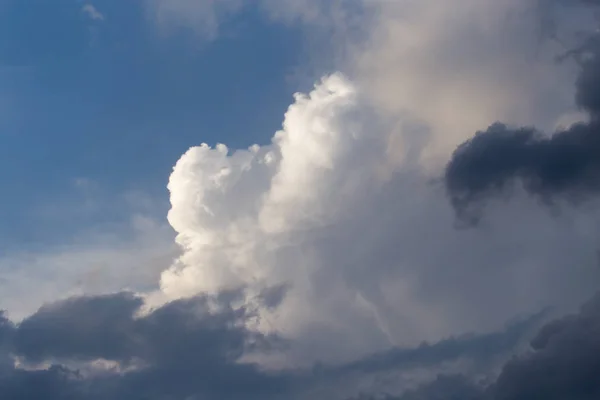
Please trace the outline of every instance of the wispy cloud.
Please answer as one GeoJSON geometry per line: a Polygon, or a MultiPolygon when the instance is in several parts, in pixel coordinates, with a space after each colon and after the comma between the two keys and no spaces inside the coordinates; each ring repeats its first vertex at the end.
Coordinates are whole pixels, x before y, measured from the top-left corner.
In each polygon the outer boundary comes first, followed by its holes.
{"type": "Polygon", "coordinates": [[[102,21],[106,18],[105,17],[94,5],[88,3],[88,4],[83,5],[82,10],[90,19],[97,21],[102,21]]]}

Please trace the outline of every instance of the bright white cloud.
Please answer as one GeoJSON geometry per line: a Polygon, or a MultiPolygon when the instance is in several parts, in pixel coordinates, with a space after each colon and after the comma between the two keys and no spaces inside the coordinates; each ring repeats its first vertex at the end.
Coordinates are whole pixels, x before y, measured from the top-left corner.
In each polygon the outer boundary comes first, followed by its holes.
{"type": "Polygon", "coordinates": [[[178,162],[169,181],[172,206],[168,216],[184,254],[161,276],[161,289],[167,299],[248,286],[247,302],[261,309],[257,329],[274,331],[294,341],[291,350],[272,362],[310,363],[317,359],[336,362],[393,345],[409,345],[458,333],[498,329],[507,320],[521,313],[534,312],[550,304],[573,306],[594,290],[598,273],[594,239],[598,234],[597,215],[571,209],[555,218],[524,195],[503,206],[492,207],[483,227],[475,230],[456,230],[454,215],[439,184],[430,182],[439,172],[432,174],[409,156],[400,160],[387,149],[395,130],[368,106],[369,98],[339,73],[323,79],[309,95],[297,95],[285,116],[282,130],[276,133],[270,145],[231,152],[225,145],[193,147],[178,162]],[[289,289],[280,307],[275,310],[258,305],[257,296],[266,288],[283,284],[289,289]]]}

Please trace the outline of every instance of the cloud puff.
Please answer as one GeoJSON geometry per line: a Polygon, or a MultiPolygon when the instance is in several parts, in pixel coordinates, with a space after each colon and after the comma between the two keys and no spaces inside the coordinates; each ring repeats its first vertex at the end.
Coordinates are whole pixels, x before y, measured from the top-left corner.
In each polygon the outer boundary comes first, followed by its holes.
{"type": "MultiPolygon", "coordinates": [[[[271,366],[309,364],[315,361],[341,362],[396,345],[414,345],[423,340],[435,341],[459,332],[496,330],[517,314],[534,312],[549,305],[574,306],[595,290],[597,225],[582,210],[574,210],[554,220],[526,196],[491,215],[487,231],[457,231],[454,226],[454,214],[444,195],[444,188],[415,157],[397,158],[387,150],[398,120],[381,118],[362,91],[341,74],[335,74],[322,80],[309,95],[297,95],[285,116],[282,130],[275,134],[271,144],[233,152],[224,145],[193,147],[177,162],[169,182],[172,206],[168,216],[184,254],[161,276],[161,292],[148,297],[160,303],[160,298],[173,299],[243,287],[247,289],[246,303],[256,308],[259,316],[252,327],[260,332],[273,332],[295,343],[289,350],[261,361],[271,366]],[[286,286],[278,308],[266,307],[260,303],[261,294],[270,288],[286,286]]],[[[405,152],[419,151],[407,142],[405,152]]]]}
{"type": "Polygon", "coordinates": [[[82,7],[82,11],[87,15],[93,20],[98,21],[102,21],[106,18],[105,17],[93,4],[86,4],[82,7]]]}

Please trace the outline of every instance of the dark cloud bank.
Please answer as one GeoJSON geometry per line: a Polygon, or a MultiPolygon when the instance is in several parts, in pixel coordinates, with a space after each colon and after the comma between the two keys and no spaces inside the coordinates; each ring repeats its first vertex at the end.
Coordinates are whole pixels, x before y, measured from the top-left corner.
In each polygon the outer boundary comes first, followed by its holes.
{"type": "Polygon", "coordinates": [[[0,374],[0,399],[139,399],[240,398],[256,399],[267,398],[286,387],[289,376],[273,376],[259,371],[255,366],[235,363],[245,351],[276,345],[276,341],[247,331],[239,324],[249,317],[247,310],[233,309],[227,300],[199,298],[171,303],[146,316],[135,318],[142,304],[141,299],[126,293],[106,296],[76,298],[43,307],[16,327],[4,318],[0,330],[5,359],[0,374]],[[76,369],[67,365],[81,364],[99,359],[118,362],[121,370],[76,369]],[[15,367],[8,362],[8,354],[16,355],[27,364],[32,365],[44,361],[54,363],[49,369],[33,371],[15,367]],[[218,301],[219,312],[209,312],[209,301],[218,301]]]}
{"type": "MultiPolygon", "coordinates": [[[[408,368],[433,366],[442,362],[465,358],[483,361],[513,350],[520,340],[540,319],[542,314],[516,323],[499,333],[449,339],[433,345],[424,344],[414,349],[397,349],[346,365],[320,368],[315,370],[268,373],[251,364],[238,362],[243,353],[255,350],[265,351],[285,344],[278,340],[247,331],[241,323],[252,315],[248,311],[233,308],[229,299],[217,300],[219,312],[209,311],[209,301],[215,304],[215,299],[199,298],[171,303],[145,316],[135,317],[142,303],[140,299],[127,293],[105,296],[76,298],[46,306],[16,326],[3,316],[0,323],[0,398],[7,399],[252,399],[328,399],[314,395],[312,388],[325,383],[343,384],[353,376],[408,368]],[[99,359],[119,362],[120,369],[98,369],[75,367],[99,359]],[[53,366],[34,369],[42,360],[53,366]],[[21,366],[14,367],[13,356],[20,360],[21,366]]],[[[440,376],[431,383],[403,395],[401,399],[427,400],[598,399],[600,393],[600,295],[583,307],[580,313],[546,324],[532,341],[529,352],[508,362],[493,385],[479,385],[460,376],[440,376]]]]}

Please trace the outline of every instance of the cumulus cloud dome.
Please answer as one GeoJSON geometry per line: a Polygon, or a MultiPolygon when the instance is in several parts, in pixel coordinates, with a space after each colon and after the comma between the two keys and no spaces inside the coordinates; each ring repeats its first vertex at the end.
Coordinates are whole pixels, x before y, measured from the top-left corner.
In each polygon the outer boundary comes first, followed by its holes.
{"type": "MultiPolygon", "coordinates": [[[[437,175],[409,156],[401,160],[387,151],[398,120],[381,120],[364,95],[349,79],[338,73],[323,78],[308,95],[298,94],[285,115],[282,130],[274,134],[271,144],[232,151],[221,143],[213,148],[205,144],[189,149],[177,163],[169,180],[172,206],[168,217],[183,253],[161,277],[161,292],[168,300],[241,288],[247,289],[244,303],[257,309],[258,316],[252,327],[266,333],[275,333],[294,342],[283,359],[293,363],[338,362],[397,345],[414,345],[424,340],[437,340],[453,334],[500,329],[507,320],[519,315],[535,312],[548,305],[574,306],[593,292],[598,274],[592,232],[598,233],[595,222],[577,209],[560,218],[553,218],[526,196],[489,216],[491,226],[483,231],[456,230],[454,213],[444,195],[443,187],[434,181],[437,175]],[[277,292],[276,300],[266,301],[265,293],[277,292]]],[[[407,149],[407,153],[423,150],[417,147],[407,149]]]]}
{"type": "Polygon", "coordinates": [[[172,207],[168,217],[184,253],[161,277],[161,288],[168,299],[205,293],[214,294],[221,291],[244,287],[249,289],[248,295],[264,307],[261,328],[289,331],[294,337],[315,323],[327,329],[329,318],[341,311],[341,319],[351,319],[358,323],[373,323],[377,313],[358,291],[348,287],[343,278],[336,285],[337,266],[328,267],[319,242],[327,239],[329,230],[336,231],[339,224],[356,212],[363,196],[378,187],[378,172],[384,161],[385,137],[382,130],[375,129],[375,120],[363,106],[355,87],[342,74],[334,74],[323,79],[309,95],[298,94],[286,114],[283,129],[275,134],[270,145],[260,147],[256,145],[247,150],[230,151],[225,145],[219,143],[214,149],[205,144],[189,149],[177,163],[169,181],[172,207]],[[283,304],[271,313],[273,304],[261,304],[262,294],[281,286],[283,304]],[[323,240],[316,235],[325,234],[323,240]]]}

